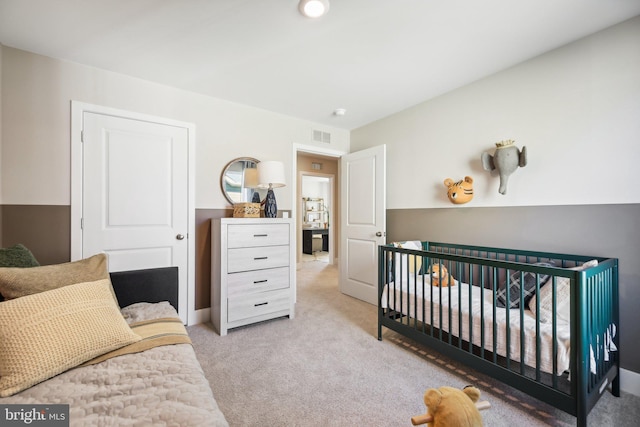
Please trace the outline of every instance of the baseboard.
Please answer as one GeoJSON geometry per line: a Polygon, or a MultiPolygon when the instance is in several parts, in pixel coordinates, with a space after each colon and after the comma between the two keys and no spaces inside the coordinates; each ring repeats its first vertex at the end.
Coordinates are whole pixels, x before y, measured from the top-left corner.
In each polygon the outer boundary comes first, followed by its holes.
{"type": "Polygon", "coordinates": [[[198,324],[202,323],[206,323],[210,322],[211,318],[210,313],[210,308],[206,308],[204,309],[200,309],[195,311],[195,318],[194,322],[190,323],[190,325],[198,324]]]}
{"type": "Polygon", "coordinates": [[[640,374],[632,371],[620,368],[621,390],[623,391],[640,397],[640,374]]]}

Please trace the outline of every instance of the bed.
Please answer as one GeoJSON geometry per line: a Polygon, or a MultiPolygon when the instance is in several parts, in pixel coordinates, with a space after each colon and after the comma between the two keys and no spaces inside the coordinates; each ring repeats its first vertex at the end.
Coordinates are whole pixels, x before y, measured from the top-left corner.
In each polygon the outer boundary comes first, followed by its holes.
{"type": "Polygon", "coordinates": [[[588,413],[609,386],[613,395],[620,396],[619,362],[618,259],[592,257],[432,242],[408,241],[379,246],[378,285],[378,339],[382,339],[383,326],[432,348],[576,417],[578,426],[586,426],[588,413]],[[435,286],[431,284],[450,278],[450,286],[435,286]],[[432,274],[433,264],[445,268],[432,274]]]}
{"type": "MultiPolygon", "coordinates": [[[[120,318],[115,317],[93,299],[71,304],[63,292],[75,292],[76,284],[12,299],[0,303],[0,317],[3,342],[0,346],[0,392],[8,396],[0,398],[0,407],[10,408],[12,414],[27,413],[33,408],[38,412],[47,411],[66,420],[73,426],[124,426],[147,425],[184,426],[228,426],[226,419],[219,409],[193,349],[183,324],[177,315],[178,279],[176,267],[109,273],[107,278],[86,282],[93,286],[100,286],[96,292],[106,302],[116,296],[118,304],[114,304],[120,318]],[[58,314],[75,305],[97,308],[84,310],[90,314],[84,321],[91,322],[109,318],[107,328],[113,328],[121,319],[133,334],[142,338],[129,339],[126,345],[114,345],[106,353],[74,359],[74,366],[46,379],[37,378],[13,387],[3,382],[22,368],[7,368],[10,337],[18,336],[32,326],[24,322],[14,336],[10,334],[11,325],[6,326],[14,304],[38,296],[58,314]],[[63,413],[49,411],[50,407],[63,413]]],[[[14,279],[7,279],[11,269],[0,267],[0,291],[10,293],[5,284],[14,279]]],[[[42,269],[55,281],[58,277],[45,267],[25,268],[17,273],[21,275],[42,269]]],[[[52,351],[42,353],[42,360],[36,357],[25,357],[25,363],[36,362],[43,365],[52,351]]],[[[53,329],[49,323],[46,335],[55,335],[59,326],[53,329]]],[[[67,331],[62,341],[75,339],[74,334],[67,331]]],[[[89,275],[99,270],[99,277],[104,275],[103,264],[89,275]]],[[[83,326],[75,324],[74,331],[83,326]]],[[[38,337],[46,341],[50,337],[38,337]]]]}

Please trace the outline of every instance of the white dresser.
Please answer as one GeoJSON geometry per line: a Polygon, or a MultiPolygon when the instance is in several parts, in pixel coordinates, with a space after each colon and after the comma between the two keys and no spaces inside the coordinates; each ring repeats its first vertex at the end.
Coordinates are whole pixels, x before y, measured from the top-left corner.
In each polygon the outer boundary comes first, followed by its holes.
{"type": "Polygon", "coordinates": [[[211,251],[212,255],[211,288],[211,318],[213,326],[221,336],[226,335],[229,329],[283,316],[294,317],[294,309],[296,294],[295,280],[294,221],[289,218],[223,218],[211,220],[211,251]]]}

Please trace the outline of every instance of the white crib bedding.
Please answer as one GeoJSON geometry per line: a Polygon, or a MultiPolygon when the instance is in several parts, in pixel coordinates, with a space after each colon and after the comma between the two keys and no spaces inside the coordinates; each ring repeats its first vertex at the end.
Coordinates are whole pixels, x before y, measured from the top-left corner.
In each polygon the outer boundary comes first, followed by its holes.
{"type": "MultiPolygon", "coordinates": [[[[491,290],[459,282],[455,286],[442,288],[431,286],[428,276],[417,275],[417,286],[413,286],[415,279],[412,274],[408,281],[405,277],[401,286],[390,283],[391,295],[387,296],[389,285],[385,285],[381,301],[381,307],[397,311],[463,339],[469,341],[469,320],[471,316],[473,326],[472,335],[473,344],[507,358],[507,316],[510,327],[509,358],[520,363],[520,309],[495,308],[496,323],[494,328],[494,309],[491,290]],[[493,344],[494,329],[496,336],[496,346],[494,351],[493,344]],[[459,313],[462,313],[462,325],[459,324],[459,313]],[[484,344],[480,333],[484,327],[484,344]],[[442,327],[440,327],[440,313],[442,313],[442,327]],[[471,303],[468,299],[471,288],[471,303]],[[430,314],[433,307],[433,322],[430,314]],[[451,322],[449,322],[449,309],[451,313],[451,322]]],[[[557,324],[556,332],[557,352],[557,376],[570,369],[570,328],[568,323],[557,324]]],[[[534,315],[527,309],[524,313],[524,363],[531,367],[536,367],[536,323],[534,315]]],[[[553,373],[553,325],[540,322],[540,370],[546,373],[553,373]]]]}

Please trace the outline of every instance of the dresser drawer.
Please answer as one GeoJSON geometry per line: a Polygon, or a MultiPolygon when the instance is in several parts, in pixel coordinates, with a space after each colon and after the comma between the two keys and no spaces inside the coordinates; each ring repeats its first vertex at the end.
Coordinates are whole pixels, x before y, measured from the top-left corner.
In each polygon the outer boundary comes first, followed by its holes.
{"type": "Polygon", "coordinates": [[[272,290],[289,288],[290,284],[290,272],[289,267],[281,267],[279,268],[267,269],[244,272],[235,273],[227,275],[227,293],[228,297],[272,290]]]}
{"type": "Polygon", "coordinates": [[[230,224],[227,229],[227,244],[228,248],[268,246],[289,245],[289,224],[230,224]]]}
{"type": "Polygon", "coordinates": [[[286,289],[239,296],[232,298],[228,298],[228,322],[234,322],[279,311],[288,310],[290,307],[290,291],[286,289]]]}
{"type": "Polygon", "coordinates": [[[270,246],[268,247],[257,247],[229,249],[227,255],[227,273],[233,273],[254,270],[289,266],[290,246],[270,246]]]}

